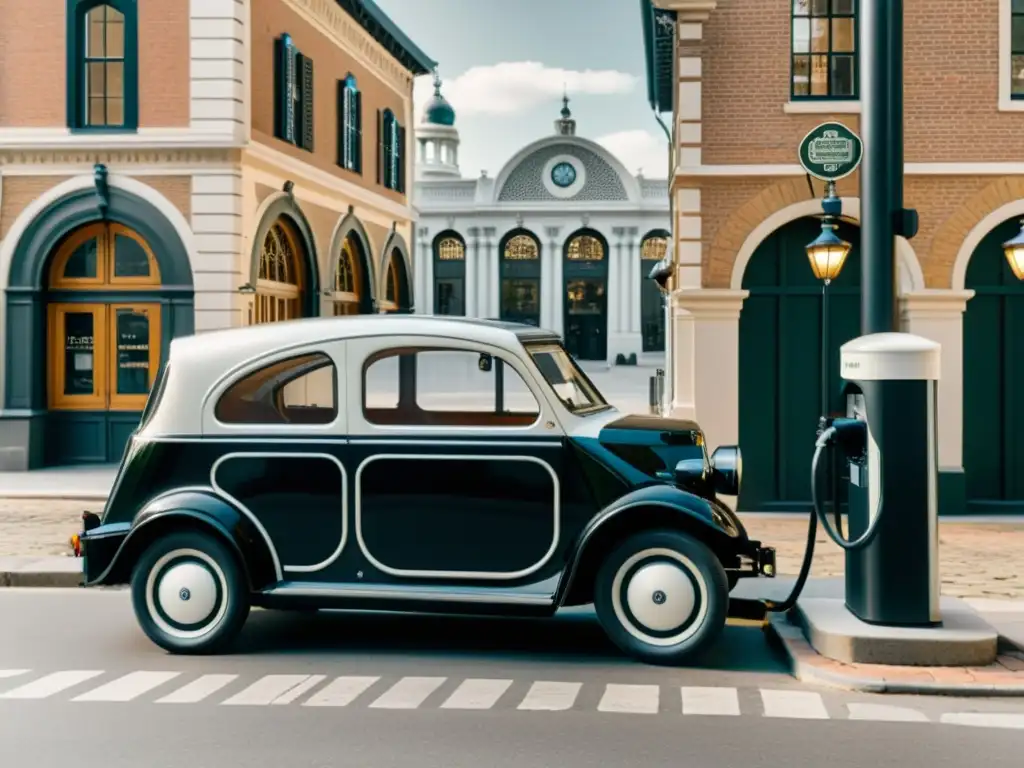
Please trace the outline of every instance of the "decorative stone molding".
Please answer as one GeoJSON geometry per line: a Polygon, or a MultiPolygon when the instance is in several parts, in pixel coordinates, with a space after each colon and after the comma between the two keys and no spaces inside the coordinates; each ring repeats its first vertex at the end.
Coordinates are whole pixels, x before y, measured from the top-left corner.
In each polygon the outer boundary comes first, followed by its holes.
{"type": "Polygon", "coordinates": [[[749,295],[749,291],[745,290],[713,289],[702,289],[698,290],[677,290],[672,295],[672,308],[682,309],[696,317],[710,320],[714,319],[731,320],[738,319],[744,301],[749,295]]]}
{"type": "Polygon", "coordinates": [[[45,168],[55,166],[81,166],[90,168],[97,164],[113,166],[217,165],[221,166],[239,162],[240,154],[237,150],[218,148],[191,148],[185,149],[92,150],[88,149],[34,150],[0,150],[0,169],[21,168],[45,168]]]}
{"type": "Polygon", "coordinates": [[[316,26],[341,47],[356,54],[405,95],[411,95],[413,80],[412,74],[400,64],[375,40],[332,0],[284,0],[285,5],[289,6],[316,26]]]}

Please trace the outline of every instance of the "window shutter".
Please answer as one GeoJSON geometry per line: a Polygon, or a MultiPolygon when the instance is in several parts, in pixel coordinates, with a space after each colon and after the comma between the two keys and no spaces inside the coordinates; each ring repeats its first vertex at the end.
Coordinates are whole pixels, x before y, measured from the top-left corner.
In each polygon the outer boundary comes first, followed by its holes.
{"type": "Polygon", "coordinates": [[[355,111],[352,130],[352,141],[354,142],[353,153],[355,161],[355,171],[362,174],[362,96],[361,91],[357,91],[354,95],[354,101],[355,111]]]}
{"type": "Polygon", "coordinates": [[[394,151],[398,154],[397,167],[397,179],[396,188],[400,193],[405,193],[406,165],[405,151],[406,143],[406,127],[399,125],[397,130],[398,134],[398,141],[394,151]]]}
{"type": "Polygon", "coordinates": [[[338,81],[337,86],[336,102],[337,122],[337,164],[345,168],[346,152],[346,146],[348,139],[348,128],[346,90],[346,86],[344,81],[338,81]]]}
{"type": "Polygon", "coordinates": [[[288,141],[294,141],[292,126],[294,121],[291,97],[291,85],[294,69],[293,65],[295,53],[294,47],[288,35],[283,35],[274,41],[274,83],[275,105],[275,134],[278,138],[288,141]]]}
{"type": "Polygon", "coordinates": [[[312,152],[314,147],[314,83],[313,60],[303,55],[301,74],[301,147],[306,150],[312,152]]]}
{"type": "Polygon", "coordinates": [[[377,184],[384,184],[385,178],[386,158],[384,148],[383,114],[381,110],[377,110],[377,184]]]}

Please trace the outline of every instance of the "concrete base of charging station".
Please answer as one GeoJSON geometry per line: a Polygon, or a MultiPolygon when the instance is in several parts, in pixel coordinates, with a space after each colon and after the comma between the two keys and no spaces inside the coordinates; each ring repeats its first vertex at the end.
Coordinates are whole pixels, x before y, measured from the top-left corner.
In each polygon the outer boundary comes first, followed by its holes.
{"type": "Polygon", "coordinates": [[[978,667],[993,664],[997,657],[998,632],[964,602],[956,598],[943,596],[940,603],[942,625],[930,628],[878,626],[864,622],[848,610],[842,598],[824,597],[802,597],[790,614],[790,620],[801,628],[810,645],[821,655],[839,662],[932,667],[978,667]]]}

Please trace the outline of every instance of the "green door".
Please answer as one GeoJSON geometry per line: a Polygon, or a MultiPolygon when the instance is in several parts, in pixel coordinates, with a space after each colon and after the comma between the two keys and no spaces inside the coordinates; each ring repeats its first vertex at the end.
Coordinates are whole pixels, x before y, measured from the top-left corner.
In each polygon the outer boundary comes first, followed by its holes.
{"type": "Polygon", "coordinates": [[[1024,402],[1020,401],[1024,370],[1024,284],[1013,276],[1000,245],[1016,235],[1021,226],[1016,219],[1002,224],[989,233],[972,255],[966,274],[966,288],[976,292],[966,305],[963,333],[963,457],[968,511],[977,513],[1024,512],[1024,446],[1020,443],[1024,430],[1024,402]]]}
{"type": "MultiPolygon", "coordinates": [[[[804,247],[820,234],[820,220],[809,217],[793,221],[773,233],[757,248],[744,273],[743,288],[750,292],[741,312],[739,326],[739,438],[744,461],[744,474],[738,506],[743,511],[807,511],[810,507],[810,466],[821,408],[821,370],[822,284],[814,277],[804,247]]],[[[837,233],[854,246],[841,274],[829,287],[829,412],[845,415],[847,403],[840,395],[839,347],[860,334],[860,275],[859,228],[842,222],[837,233]]]]}

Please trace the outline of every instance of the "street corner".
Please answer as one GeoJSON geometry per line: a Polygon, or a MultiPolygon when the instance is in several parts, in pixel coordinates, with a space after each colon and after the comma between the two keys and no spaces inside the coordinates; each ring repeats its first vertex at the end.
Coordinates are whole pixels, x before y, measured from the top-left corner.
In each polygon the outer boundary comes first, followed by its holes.
{"type": "Polygon", "coordinates": [[[769,634],[785,653],[792,675],[801,682],[852,691],[873,693],[999,697],[1024,697],[1024,652],[1001,640],[997,657],[993,664],[972,667],[916,666],[842,662],[824,656],[816,651],[805,636],[803,630],[786,616],[772,616],[768,629],[769,634]]]}
{"type": "Polygon", "coordinates": [[[81,586],[83,578],[81,559],[70,557],[0,557],[0,587],[53,587],[68,588],[81,586]]]}

